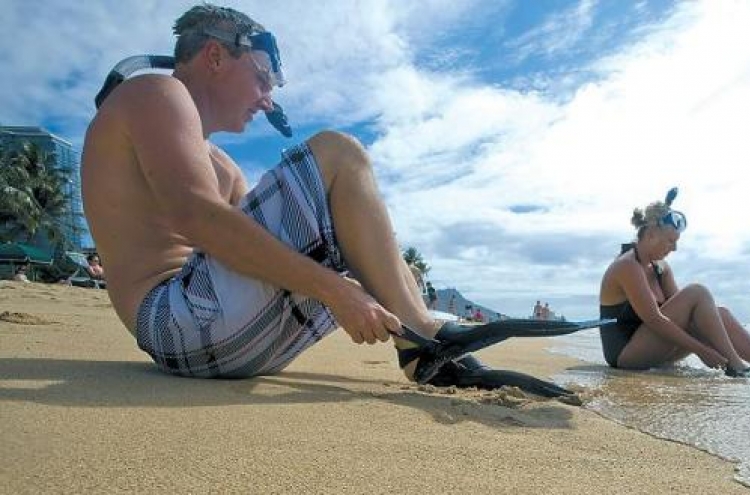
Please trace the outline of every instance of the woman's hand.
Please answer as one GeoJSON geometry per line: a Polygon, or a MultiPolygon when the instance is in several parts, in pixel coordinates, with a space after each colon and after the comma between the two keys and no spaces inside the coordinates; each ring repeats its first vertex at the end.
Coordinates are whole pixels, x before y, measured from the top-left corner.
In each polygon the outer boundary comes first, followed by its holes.
{"type": "Polygon", "coordinates": [[[696,353],[703,363],[710,368],[716,369],[725,368],[728,363],[728,359],[718,352],[712,348],[704,345],[704,349],[700,352],[696,353]]]}

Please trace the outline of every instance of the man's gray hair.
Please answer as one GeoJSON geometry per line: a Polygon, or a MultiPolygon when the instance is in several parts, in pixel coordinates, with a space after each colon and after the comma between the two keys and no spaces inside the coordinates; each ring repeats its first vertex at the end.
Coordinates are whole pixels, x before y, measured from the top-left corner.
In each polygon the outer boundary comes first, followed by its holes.
{"type": "MultiPolygon", "coordinates": [[[[243,13],[228,7],[221,7],[206,3],[192,7],[177,19],[173,28],[174,34],[178,37],[175,46],[174,58],[176,63],[185,63],[192,59],[204,46],[207,41],[215,38],[207,34],[205,29],[216,30],[226,33],[231,36],[240,35],[249,35],[266,31],[264,27],[243,13]]],[[[237,58],[247,51],[246,47],[236,46],[225,41],[217,40],[226,48],[233,57],[237,58]]]]}

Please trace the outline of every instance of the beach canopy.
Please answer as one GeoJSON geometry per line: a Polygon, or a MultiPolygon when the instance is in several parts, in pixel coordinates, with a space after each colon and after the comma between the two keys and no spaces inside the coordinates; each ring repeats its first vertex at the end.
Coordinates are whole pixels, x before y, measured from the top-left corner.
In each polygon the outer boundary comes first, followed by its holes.
{"type": "Polygon", "coordinates": [[[51,265],[53,261],[53,254],[43,249],[26,244],[20,243],[5,243],[0,245],[0,263],[9,263],[18,264],[27,263],[51,265]]]}

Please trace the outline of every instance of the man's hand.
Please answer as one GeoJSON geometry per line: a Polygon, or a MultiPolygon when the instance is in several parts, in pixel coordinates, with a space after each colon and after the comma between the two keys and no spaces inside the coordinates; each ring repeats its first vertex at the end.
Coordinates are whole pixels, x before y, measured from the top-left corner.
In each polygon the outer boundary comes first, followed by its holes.
{"type": "Polygon", "coordinates": [[[354,342],[358,344],[365,343],[374,344],[378,341],[385,342],[389,339],[392,333],[401,334],[401,323],[399,319],[383,307],[371,296],[365,291],[357,281],[343,277],[338,297],[333,301],[329,301],[328,305],[338,322],[349,335],[354,342]]]}

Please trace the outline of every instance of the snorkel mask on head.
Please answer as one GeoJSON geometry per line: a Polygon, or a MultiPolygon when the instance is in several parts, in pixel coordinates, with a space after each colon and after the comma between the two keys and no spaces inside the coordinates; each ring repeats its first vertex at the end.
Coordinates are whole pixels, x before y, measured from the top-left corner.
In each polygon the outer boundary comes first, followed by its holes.
{"type": "Polygon", "coordinates": [[[233,45],[236,47],[243,47],[247,48],[251,51],[251,55],[256,66],[266,77],[271,87],[282,87],[286,82],[282,68],[281,60],[275,38],[270,32],[266,31],[253,34],[232,34],[213,28],[204,28],[202,33],[219,40],[233,45]]]}
{"type": "MultiPolygon", "coordinates": [[[[285,82],[281,66],[281,62],[273,35],[268,32],[264,32],[249,36],[241,35],[235,35],[233,39],[225,39],[224,37],[232,38],[232,35],[212,31],[205,34],[229,43],[250,48],[257,67],[266,77],[271,86],[282,86],[285,82]]],[[[148,69],[175,69],[175,57],[152,55],[138,55],[124,59],[117,63],[108,75],[102,87],[95,98],[95,104],[98,109],[108,95],[121,83],[128,77],[138,71],[148,69]]],[[[291,137],[293,133],[282,107],[272,100],[273,110],[265,112],[268,122],[285,137],[291,137]]]]}
{"type": "Polygon", "coordinates": [[[665,200],[665,204],[669,210],[657,223],[661,226],[670,226],[677,230],[680,233],[686,229],[687,225],[687,220],[684,214],[681,212],[671,209],[671,206],[678,193],[678,187],[674,187],[668,191],[665,200]]]}

